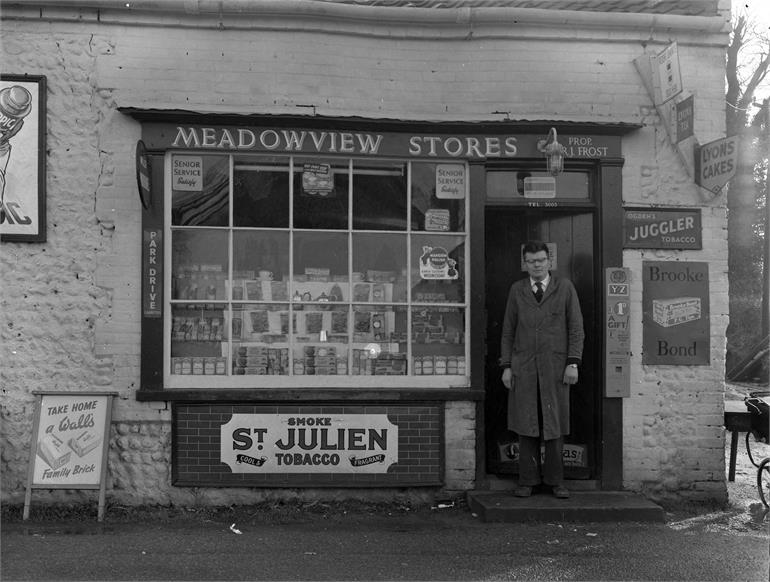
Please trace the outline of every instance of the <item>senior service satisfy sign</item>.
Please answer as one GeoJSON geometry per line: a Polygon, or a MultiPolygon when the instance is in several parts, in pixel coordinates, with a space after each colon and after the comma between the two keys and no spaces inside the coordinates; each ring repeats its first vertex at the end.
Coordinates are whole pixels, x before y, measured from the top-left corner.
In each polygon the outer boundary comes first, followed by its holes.
{"type": "Polygon", "coordinates": [[[398,427],[390,422],[387,415],[356,414],[234,414],[228,423],[221,426],[221,461],[229,466],[233,473],[386,473],[391,465],[398,461],[398,427]]]}

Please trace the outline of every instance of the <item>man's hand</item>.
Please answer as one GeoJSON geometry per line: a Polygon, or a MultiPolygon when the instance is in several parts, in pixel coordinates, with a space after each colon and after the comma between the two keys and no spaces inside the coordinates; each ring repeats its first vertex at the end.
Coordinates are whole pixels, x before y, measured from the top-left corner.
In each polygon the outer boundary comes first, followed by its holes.
{"type": "Polygon", "coordinates": [[[511,368],[507,368],[503,370],[502,377],[502,382],[505,387],[510,391],[513,387],[513,379],[512,375],[511,368]]]}
{"type": "Polygon", "coordinates": [[[563,383],[569,385],[573,385],[577,383],[578,379],[578,371],[577,367],[571,366],[567,366],[564,371],[563,378],[563,383]]]}

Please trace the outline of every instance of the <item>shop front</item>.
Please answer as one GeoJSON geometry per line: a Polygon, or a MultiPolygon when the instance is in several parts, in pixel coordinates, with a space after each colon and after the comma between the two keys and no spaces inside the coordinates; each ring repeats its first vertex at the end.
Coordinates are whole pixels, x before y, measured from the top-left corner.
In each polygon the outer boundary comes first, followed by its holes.
{"type": "MultiPolygon", "coordinates": [[[[520,247],[531,238],[548,243],[552,271],[575,283],[587,336],[577,385],[571,389],[571,428],[563,452],[569,488],[588,490],[630,490],[651,498],[725,499],[722,415],[727,295],[726,201],[714,180],[697,181],[693,168],[697,145],[723,139],[723,63],[729,0],[649,4],[623,1],[432,3],[330,0],[116,3],[105,0],[19,0],[4,6],[0,21],[4,69],[0,107],[11,116],[2,245],[4,338],[9,346],[3,431],[2,500],[23,498],[37,391],[114,393],[107,451],[106,498],[122,504],[229,504],[293,498],[459,497],[475,490],[512,488],[518,472],[517,436],[505,426],[506,391],[500,380],[500,326],[509,286],[524,275],[520,247]],[[17,209],[29,201],[29,224],[19,224],[17,209]]],[[[68,493],[54,490],[48,500],[68,499],[68,493]]]]}
{"type": "Polygon", "coordinates": [[[447,443],[465,440],[474,481],[509,478],[518,471],[516,436],[504,424],[507,394],[498,377],[500,324],[509,286],[524,274],[520,248],[530,238],[548,242],[553,272],[575,281],[588,331],[580,383],[572,392],[573,430],[564,449],[567,477],[592,488],[618,488],[622,464],[620,435],[607,432],[622,421],[616,398],[607,398],[604,383],[602,267],[621,265],[617,244],[621,223],[611,220],[621,209],[621,135],[637,128],[629,125],[548,127],[507,124],[386,124],[367,121],[181,116],[134,110],[125,112],[143,123],[141,152],[147,191],[143,214],[142,383],[137,399],[172,402],[174,443],[173,480],[179,486],[446,486],[447,443]],[[445,419],[448,402],[475,413],[463,437],[445,419]],[[551,139],[564,143],[562,169],[549,171],[543,145],[551,139]]]}

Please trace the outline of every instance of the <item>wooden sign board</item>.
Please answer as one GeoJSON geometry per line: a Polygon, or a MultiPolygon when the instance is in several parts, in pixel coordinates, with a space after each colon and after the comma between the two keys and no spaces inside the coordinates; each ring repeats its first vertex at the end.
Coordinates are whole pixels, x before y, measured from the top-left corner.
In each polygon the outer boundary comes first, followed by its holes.
{"type": "Polygon", "coordinates": [[[99,489],[98,521],[103,519],[109,434],[113,398],[118,393],[106,392],[33,392],[38,398],[33,427],[27,485],[23,515],[24,520],[28,520],[32,489],[99,489]]]}

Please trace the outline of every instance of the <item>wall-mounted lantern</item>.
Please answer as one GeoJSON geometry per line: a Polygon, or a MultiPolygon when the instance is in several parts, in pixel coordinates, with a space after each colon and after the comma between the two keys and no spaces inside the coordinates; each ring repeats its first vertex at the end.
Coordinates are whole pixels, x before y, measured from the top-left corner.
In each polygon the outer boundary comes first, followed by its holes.
{"type": "Polygon", "coordinates": [[[551,128],[548,135],[548,138],[537,142],[537,149],[545,154],[548,173],[555,177],[563,171],[564,163],[564,156],[566,152],[566,148],[557,141],[557,133],[555,128],[551,128]]]}

